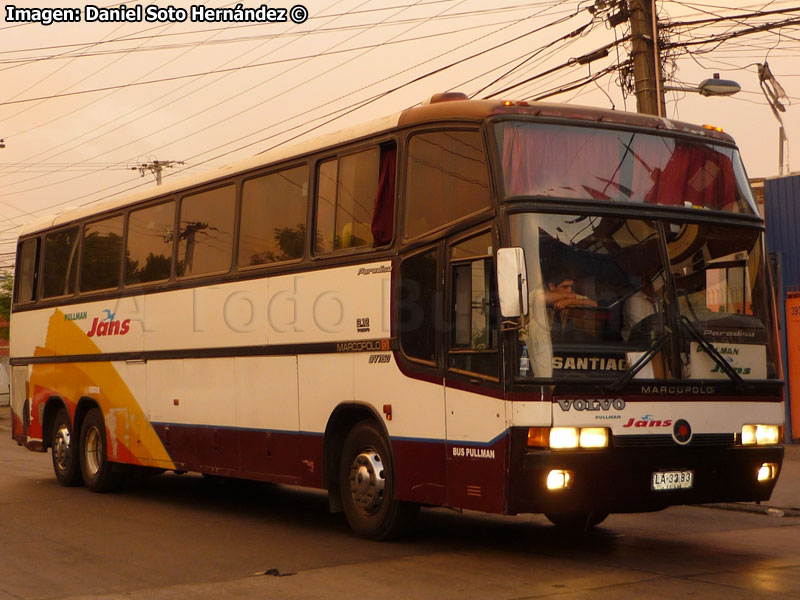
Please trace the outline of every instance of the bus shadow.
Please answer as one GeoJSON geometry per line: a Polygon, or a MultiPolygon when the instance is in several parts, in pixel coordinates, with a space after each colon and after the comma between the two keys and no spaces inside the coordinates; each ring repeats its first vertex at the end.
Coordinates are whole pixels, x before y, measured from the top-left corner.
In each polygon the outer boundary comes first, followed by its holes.
{"type": "MultiPolygon", "coordinates": [[[[624,563],[629,568],[652,570],[656,564],[660,571],[677,573],[726,570],[732,565],[762,564],[771,557],[760,554],[758,550],[727,549],[719,544],[711,547],[698,536],[690,536],[692,519],[701,518],[705,509],[670,509],[662,513],[635,515],[613,515],[603,524],[585,533],[565,531],[550,524],[542,514],[511,517],[436,508],[423,508],[408,535],[389,543],[395,550],[408,551],[485,553],[510,560],[531,560],[537,557],[552,557],[612,568],[624,563]]],[[[233,520],[248,527],[263,528],[266,534],[278,529],[301,535],[338,539],[344,536],[358,546],[376,544],[351,532],[343,514],[330,514],[326,492],[272,484],[186,475],[164,474],[120,493],[139,502],[167,504],[233,520]]],[[[735,529],[736,515],[721,515],[719,529],[735,529]]]]}
{"type": "MultiPolygon", "coordinates": [[[[129,484],[120,493],[140,501],[167,503],[176,507],[227,514],[232,518],[284,523],[314,528],[323,527],[329,523],[333,525],[337,520],[329,511],[326,491],[290,487],[269,483],[218,477],[206,477],[195,474],[184,474],[166,473],[146,480],[129,484]]],[[[346,523],[342,522],[341,529],[346,531],[346,523]]]]}

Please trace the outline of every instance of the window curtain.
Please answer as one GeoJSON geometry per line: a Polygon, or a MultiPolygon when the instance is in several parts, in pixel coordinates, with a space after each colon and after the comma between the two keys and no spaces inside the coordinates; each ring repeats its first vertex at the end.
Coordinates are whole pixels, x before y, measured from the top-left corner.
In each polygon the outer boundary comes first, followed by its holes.
{"type": "Polygon", "coordinates": [[[538,195],[555,197],[576,198],[612,199],[618,194],[619,186],[617,181],[620,153],[618,137],[597,130],[541,125],[509,125],[503,127],[503,162],[505,193],[506,197],[515,196],[538,195]]]}
{"type": "Polygon", "coordinates": [[[381,146],[379,179],[371,227],[375,247],[387,245],[392,242],[393,232],[393,224],[397,150],[394,144],[381,146]]]}
{"type": "Polygon", "coordinates": [[[738,201],[734,166],[730,152],[702,144],[636,133],[606,131],[597,129],[548,125],[504,124],[502,132],[504,186],[506,197],[537,195],[578,199],[615,200],[682,206],[686,203],[717,210],[730,210],[738,201]]]}
{"type": "Polygon", "coordinates": [[[646,203],[665,205],[683,205],[688,202],[692,205],[719,210],[736,202],[736,181],[731,158],[720,152],[703,146],[678,143],[663,169],[655,168],[651,174],[653,184],[646,197],[646,203]]]}

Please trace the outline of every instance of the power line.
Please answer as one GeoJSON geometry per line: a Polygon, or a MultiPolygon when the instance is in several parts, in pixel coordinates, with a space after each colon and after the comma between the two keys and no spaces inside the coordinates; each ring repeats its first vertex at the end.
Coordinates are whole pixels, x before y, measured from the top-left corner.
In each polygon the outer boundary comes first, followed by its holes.
{"type": "MultiPolygon", "coordinates": [[[[521,35],[453,62],[449,64],[412,79],[389,90],[357,103],[343,109],[338,109],[315,119],[317,120],[332,116],[328,120],[299,133],[267,149],[266,151],[308,134],[338,119],[403,88],[470,60],[488,53],[534,33],[530,31],[521,35]]],[[[194,167],[216,160],[229,154],[237,152],[281,135],[290,131],[295,131],[297,127],[292,127],[283,131],[249,143],[207,159],[201,162],[194,162],[194,167]]],[[[89,196],[109,190],[124,184],[125,183],[113,185],[84,196],[57,203],[19,216],[28,216],[78,201],[89,196]]],[[[106,199],[115,195],[141,187],[141,184],[92,200],[95,202],[106,199]]],[[[185,160],[190,161],[210,151],[206,150],[185,160]]],[[[186,170],[177,170],[167,176],[173,176],[181,173],[186,170]]],[[[15,228],[8,228],[0,231],[1,234],[15,228]]],[[[234,142],[229,142],[216,147],[221,148],[234,142]]],[[[455,51],[451,49],[439,56],[455,51]]],[[[253,135],[249,134],[239,140],[253,135]]],[[[22,190],[27,192],[33,190],[22,190]]]]}
{"type": "MultiPolygon", "coordinates": [[[[507,87],[486,96],[486,98],[493,98],[510,91],[515,88],[523,84],[540,79],[548,75],[564,68],[578,64],[579,60],[578,58],[573,58],[534,76],[530,77],[519,83],[507,87]]],[[[593,51],[593,53],[602,50],[608,50],[631,39],[630,35],[605,45],[593,51]]]]}
{"type": "MultiPolygon", "coordinates": [[[[55,154],[51,154],[51,156],[57,156],[75,148],[79,147],[84,144],[98,139],[115,131],[120,129],[125,126],[140,120],[148,115],[143,115],[134,119],[121,123],[117,123],[116,127],[104,133],[91,138],[80,144],[74,144],[70,147],[66,148],[62,145],[59,146],[59,151],[55,154]]],[[[197,90],[192,91],[185,93],[177,98],[174,99],[169,102],[161,107],[160,108],[162,109],[167,107],[181,99],[185,98],[195,93],[211,84],[206,84],[197,90]]],[[[235,57],[221,64],[230,64],[234,61],[245,56],[250,53],[250,49],[246,52],[242,53],[235,57]]],[[[337,0],[322,10],[323,11],[335,6],[344,0],[337,0]]],[[[233,73],[226,73],[216,79],[216,83],[224,79],[233,73]]],[[[153,69],[146,74],[142,76],[142,78],[156,71],[166,65],[162,65],[153,69]]],[[[71,112],[75,112],[79,110],[83,110],[85,107],[90,106],[95,102],[100,100],[96,100],[91,102],[83,107],[81,107],[71,112]]],[[[297,38],[281,46],[281,48],[284,48],[296,41],[297,41],[297,38]]],[[[120,90],[115,90],[103,97],[107,98],[111,95],[115,94],[120,90]]],[[[166,94],[162,95],[158,100],[162,99],[172,93],[172,91],[166,94]]],[[[134,113],[139,109],[128,112],[125,117],[134,113]]],[[[47,154],[47,152],[41,152],[34,156],[40,156],[43,154],[47,154]]],[[[274,77],[266,80],[257,85],[262,85],[274,77]]],[[[188,50],[180,56],[187,54],[192,50],[188,50]]],[[[84,136],[87,134],[84,134],[75,139],[79,139],[84,136]]],[[[176,59],[173,59],[164,64],[174,61],[176,59]]],[[[52,122],[58,119],[54,119],[48,122],[48,123],[52,122]]],[[[248,89],[253,89],[258,86],[254,86],[248,89]]],[[[95,158],[98,155],[90,158],[95,158]]],[[[15,183],[21,183],[20,181],[15,183]]],[[[63,118],[63,114],[61,118],[63,118]]],[[[451,1],[453,0],[446,0],[451,1]]]]}
{"type": "MultiPolygon", "coordinates": [[[[421,17],[395,20],[377,24],[363,24],[324,28],[310,31],[288,32],[253,35],[209,41],[197,41],[151,46],[138,46],[131,48],[124,48],[82,52],[77,55],[59,54],[36,57],[29,57],[5,59],[0,58],[0,64],[12,64],[37,62],[70,58],[82,58],[126,53],[151,52],[178,49],[187,47],[216,45],[275,39],[305,35],[309,33],[323,34],[401,25],[415,23],[428,23],[434,19],[444,20],[461,19],[467,17],[484,16],[519,11],[524,8],[528,8],[531,4],[525,4],[506,7],[468,11],[432,17],[421,17]]],[[[163,36],[184,35],[210,31],[226,31],[230,28],[214,28],[192,32],[182,32],[174,34],[159,34],[148,36],[124,38],[118,38],[114,40],[100,40],[92,45],[96,46],[105,43],[139,40],[150,41],[163,36]]],[[[87,44],[73,44],[62,46],[54,46],[42,49],[76,46],[86,48],[87,44]]],[[[253,27],[249,23],[238,27],[253,27]]],[[[445,0],[452,3],[457,0],[445,0]]],[[[19,50],[5,52],[20,52],[19,50]]]]}
{"type": "MultiPolygon", "coordinates": [[[[442,33],[436,33],[415,37],[361,46],[317,53],[309,55],[274,60],[228,68],[211,70],[139,82],[134,82],[123,84],[76,91],[11,101],[0,102],[0,106],[10,105],[82,95],[101,92],[183,80],[230,72],[240,72],[249,69],[311,59],[372,49],[385,46],[425,40],[441,37],[442,33]]],[[[468,30],[487,26],[482,25],[465,28],[468,30]]],[[[516,23],[519,21],[515,20],[509,22],[516,23]]],[[[457,31],[453,33],[460,33],[463,31],[457,31]]]]}
{"type": "MultiPolygon", "coordinates": [[[[339,43],[338,43],[333,46],[330,47],[330,49],[332,49],[341,44],[352,39],[357,36],[351,36],[351,38],[347,38],[349,39],[339,43]]],[[[197,116],[198,114],[202,114],[207,110],[209,110],[209,107],[205,107],[205,108],[194,115],[192,116],[197,116]]],[[[187,118],[182,120],[177,123],[173,123],[171,126],[171,127],[176,125],[181,122],[188,120],[188,118],[192,118],[190,117],[187,118]]],[[[266,82],[261,82],[249,89],[252,89],[261,85],[266,82]]],[[[223,102],[219,102],[211,107],[212,108],[219,105],[224,103],[226,101],[221,101],[223,102]]],[[[384,45],[389,42],[384,42],[386,43],[379,44],[378,46],[384,45]]],[[[296,65],[287,70],[290,70],[294,68],[296,68],[297,65],[296,65]]],[[[463,3],[464,0],[459,0],[459,3],[463,3]]],[[[344,63],[342,63],[338,66],[342,66],[344,64],[346,64],[346,62],[344,63]]],[[[273,96],[274,97],[269,100],[276,98],[277,96],[273,96]]],[[[366,0],[363,4],[361,5],[366,4],[366,0]]],[[[233,118],[230,116],[226,117],[229,118],[233,118]]],[[[283,93],[287,92],[286,91],[285,89],[283,93]]],[[[262,103],[259,103],[259,107],[261,104],[262,103]]],[[[21,193],[19,192],[13,192],[16,193],[21,193]]],[[[280,95],[282,94],[278,94],[278,97],[280,95]]],[[[398,14],[400,13],[396,13],[394,14],[398,14]]],[[[247,111],[243,111],[241,112],[245,112],[247,111]]],[[[16,183],[20,183],[22,182],[18,182],[16,183]]],[[[285,70],[284,73],[286,72],[285,70]]],[[[253,108],[255,107],[250,107],[253,108]]],[[[251,109],[246,109],[249,110],[251,109]]]]}
{"type": "MultiPolygon", "coordinates": [[[[770,11],[760,11],[721,16],[715,16],[710,18],[691,21],[669,21],[662,24],[659,27],[667,30],[676,28],[719,23],[732,20],[739,20],[757,17],[769,16],[775,14],[782,14],[796,12],[800,12],[800,6],[783,9],[777,9],[770,11]]],[[[680,1],[679,4],[685,4],[680,1]]]]}
{"type": "MultiPolygon", "coordinates": [[[[511,42],[521,38],[532,34],[536,32],[536,30],[532,31],[530,31],[517,38],[508,41],[498,45],[493,48],[491,48],[486,51],[490,51],[503,46],[511,42]]],[[[37,188],[31,188],[11,193],[16,194],[32,191],[36,189],[40,189],[42,187],[48,187],[46,186],[40,186],[37,188]]],[[[453,51],[454,50],[451,50],[446,52],[439,56],[442,56],[449,53],[453,51]]],[[[383,81],[390,79],[392,77],[387,77],[382,80],[383,81]]],[[[527,18],[531,18],[537,15],[531,15],[531,16],[527,18]]],[[[430,60],[424,61],[425,62],[429,62],[433,59],[428,59],[430,60]]],[[[410,68],[403,70],[406,71],[411,70],[410,68]]],[[[500,30],[498,30],[495,31],[491,33],[493,34],[500,30]]],[[[506,29],[506,26],[504,26],[504,27],[500,29],[506,29]]],[[[51,185],[57,185],[55,184],[48,184],[48,186],[51,185]]],[[[475,41],[478,41],[474,39],[471,43],[475,41]]],[[[341,97],[343,98],[347,96],[347,95],[343,96],[341,97]]],[[[330,104],[331,102],[327,103],[324,104],[330,104]]],[[[224,145],[220,146],[217,147],[223,147],[224,145]]],[[[479,56],[482,53],[478,53],[479,56]]],[[[398,75],[400,73],[398,73],[394,75],[398,75]]],[[[302,115],[305,113],[299,113],[302,115]]],[[[438,57],[434,57],[434,59],[437,58],[438,57]]],[[[488,37],[486,36],[481,36],[484,37],[488,37]]],[[[491,34],[487,34],[487,35],[491,35],[491,34]]],[[[192,159],[188,159],[186,160],[190,160],[192,159]]],[[[402,73],[403,71],[399,72],[402,73]]],[[[370,85],[374,85],[374,82],[373,84],[370,85]]],[[[480,39],[482,38],[477,38],[480,39]]],[[[422,64],[424,63],[419,63],[422,64]]],[[[247,137],[249,136],[244,136],[247,137]]]]}

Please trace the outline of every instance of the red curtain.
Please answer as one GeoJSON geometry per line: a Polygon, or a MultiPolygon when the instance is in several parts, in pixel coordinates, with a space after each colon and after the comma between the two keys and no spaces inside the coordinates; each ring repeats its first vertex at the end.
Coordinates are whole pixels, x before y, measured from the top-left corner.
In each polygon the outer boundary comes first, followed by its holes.
{"type": "Polygon", "coordinates": [[[649,135],[579,127],[566,127],[549,125],[505,124],[503,128],[503,169],[506,196],[545,196],[580,199],[617,200],[667,205],[681,205],[685,203],[720,210],[736,203],[736,180],[731,158],[725,153],[706,145],[649,135]]]}
{"type": "Polygon", "coordinates": [[[645,199],[647,203],[666,205],[683,205],[687,203],[712,209],[720,210],[736,201],[736,180],[731,159],[722,153],[703,146],[678,143],[663,169],[657,168],[651,173],[652,185],[645,199]]]}
{"type": "Polygon", "coordinates": [[[378,186],[371,227],[375,247],[386,245],[391,243],[393,235],[393,224],[397,150],[394,144],[381,146],[380,169],[378,186]]]}

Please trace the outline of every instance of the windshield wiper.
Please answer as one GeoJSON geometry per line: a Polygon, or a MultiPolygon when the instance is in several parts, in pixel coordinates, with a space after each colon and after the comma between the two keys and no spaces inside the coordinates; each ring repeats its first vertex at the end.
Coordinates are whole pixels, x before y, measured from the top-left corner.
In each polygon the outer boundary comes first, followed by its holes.
{"type": "Polygon", "coordinates": [[[680,315],[680,323],[689,334],[718,365],[721,369],[737,386],[740,391],[744,389],[745,383],[741,376],[732,368],[728,362],[710,342],[697,330],[692,322],[684,315],[680,315]]]}
{"type": "Polygon", "coordinates": [[[609,389],[612,391],[617,392],[626,387],[636,375],[645,366],[658,354],[668,341],[669,335],[666,332],[659,337],[654,339],[647,351],[624,373],[610,384],[609,389]]]}

